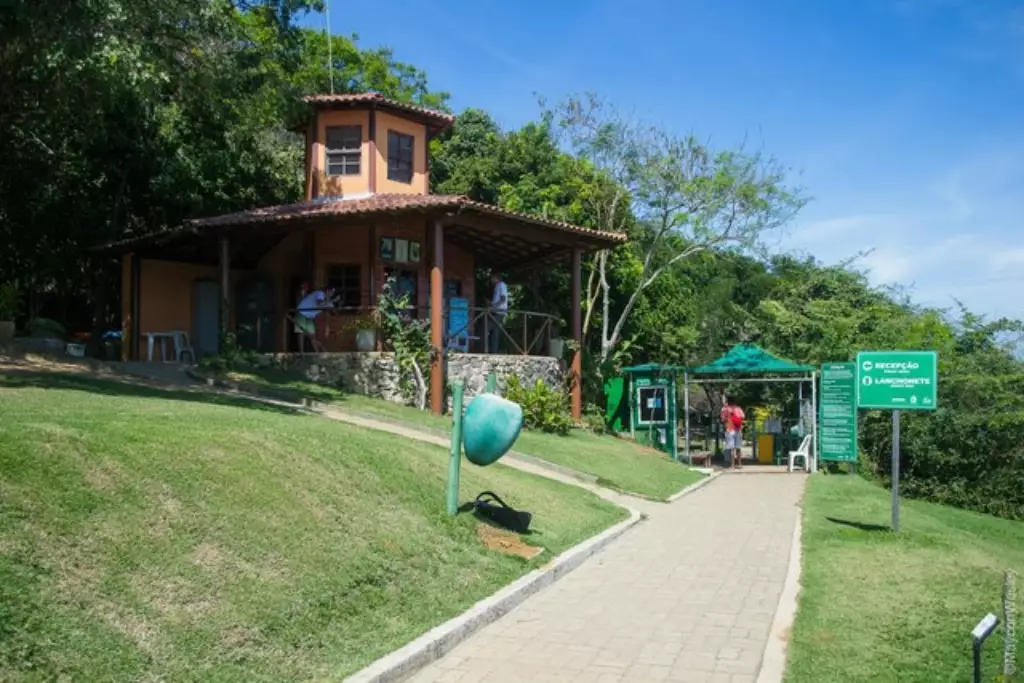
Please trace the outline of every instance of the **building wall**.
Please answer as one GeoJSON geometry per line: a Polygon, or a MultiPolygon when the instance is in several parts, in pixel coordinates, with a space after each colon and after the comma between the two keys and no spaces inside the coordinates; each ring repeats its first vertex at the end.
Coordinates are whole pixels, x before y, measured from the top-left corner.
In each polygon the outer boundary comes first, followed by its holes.
{"type": "MultiPolygon", "coordinates": [[[[130,348],[133,323],[138,322],[140,335],[137,357],[142,360],[146,359],[147,347],[146,333],[153,332],[187,331],[193,340],[196,336],[193,312],[193,285],[197,280],[208,279],[216,280],[219,276],[217,267],[148,259],[142,259],[140,266],[140,321],[131,321],[131,298],[130,257],[125,257],[122,266],[122,287],[123,341],[123,348],[130,348]]],[[[245,271],[231,270],[232,287],[249,273],[245,271]]]]}
{"type": "Polygon", "coordinates": [[[381,193],[397,193],[428,194],[427,159],[427,126],[387,113],[377,111],[375,115],[375,133],[377,154],[376,171],[376,192],[381,193]],[[413,175],[412,182],[408,184],[391,180],[387,178],[388,142],[388,130],[414,136],[413,167],[413,175]]]}
{"type": "Polygon", "coordinates": [[[370,192],[370,162],[369,111],[358,111],[342,110],[340,111],[321,111],[317,118],[317,127],[316,140],[313,144],[311,157],[314,171],[314,197],[325,195],[348,196],[370,192]],[[322,187],[316,180],[320,172],[326,173],[326,130],[329,126],[360,125],[362,133],[360,175],[326,177],[326,187],[322,187]]]}
{"type": "Polygon", "coordinates": [[[371,165],[370,125],[370,111],[341,110],[337,111],[324,110],[318,113],[315,125],[315,142],[306,141],[309,150],[307,162],[311,167],[307,172],[307,181],[313,184],[312,197],[331,195],[344,197],[370,192],[408,194],[429,194],[428,163],[428,134],[426,125],[381,111],[374,112],[374,133],[376,154],[371,165]],[[320,173],[326,173],[326,132],[328,127],[341,125],[360,125],[362,132],[360,175],[325,177],[323,184],[319,180],[320,173]],[[413,178],[409,184],[388,179],[388,130],[414,136],[413,167],[413,178]],[[374,168],[374,183],[370,177],[372,164],[374,168]]]}

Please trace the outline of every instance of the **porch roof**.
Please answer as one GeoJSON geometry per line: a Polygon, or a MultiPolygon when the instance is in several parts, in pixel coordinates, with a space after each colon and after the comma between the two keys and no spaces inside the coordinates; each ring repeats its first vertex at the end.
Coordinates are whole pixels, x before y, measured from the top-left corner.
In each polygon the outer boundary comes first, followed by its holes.
{"type": "Polygon", "coordinates": [[[609,233],[523,213],[508,211],[458,195],[375,194],[348,198],[325,198],[186,221],[181,227],[105,245],[100,250],[137,253],[142,256],[184,261],[216,263],[216,243],[219,236],[232,235],[233,262],[253,265],[291,231],[366,224],[367,220],[385,216],[418,215],[425,220],[440,220],[445,227],[447,240],[473,253],[482,266],[509,271],[541,266],[569,257],[574,249],[589,251],[613,247],[626,241],[625,235],[609,233]]]}

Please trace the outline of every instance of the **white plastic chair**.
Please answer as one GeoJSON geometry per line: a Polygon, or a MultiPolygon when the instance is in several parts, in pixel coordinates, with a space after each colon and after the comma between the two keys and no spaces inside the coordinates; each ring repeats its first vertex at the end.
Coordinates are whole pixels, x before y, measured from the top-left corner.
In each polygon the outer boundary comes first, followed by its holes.
{"type": "Polygon", "coordinates": [[[184,363],[187,356],[189,364],[194,364],[196,360],[194,351],[191,345],[188,333],[184,331],[172,331],[173,336],[175,360],[180,363],[184,363]]]}
{"type": "Polygon", "coordinates": [[[810,450],[811,436],[807,434],[802,441],[798,449],[794,451],[790,451],[788,457],[788,471],[793,473],[795,461],[803,459],[803,466],[806,471],[810,472],[810,458],[811,460],[810,450]]]}

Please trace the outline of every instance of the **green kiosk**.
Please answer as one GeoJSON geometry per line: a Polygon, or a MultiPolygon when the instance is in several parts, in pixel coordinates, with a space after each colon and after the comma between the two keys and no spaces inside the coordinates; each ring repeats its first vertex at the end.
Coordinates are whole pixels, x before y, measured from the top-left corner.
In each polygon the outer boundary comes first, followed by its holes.
{"type": "Polygon", "coordinates": [[[625,399],[628,400],[630,431],[635,440],[646,443],[666,453],[674,460],[678,460],[678,445],[677,376],[686,370],[678,366],[650,363],[622,369],[628,381],[625,399]]]}

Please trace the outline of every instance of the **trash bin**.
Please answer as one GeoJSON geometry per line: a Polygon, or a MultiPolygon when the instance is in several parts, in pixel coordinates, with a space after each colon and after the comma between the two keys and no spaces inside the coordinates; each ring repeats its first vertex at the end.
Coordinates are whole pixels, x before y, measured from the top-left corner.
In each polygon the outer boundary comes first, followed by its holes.
{"type": "Polygon", "coordinates": [[[757,462],[760,464],[772,464],[775,456],[775,434],[767,433],[758,434],[757,449],[757,462]]]}

